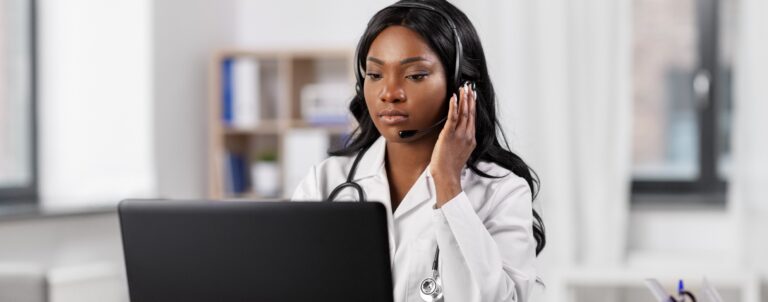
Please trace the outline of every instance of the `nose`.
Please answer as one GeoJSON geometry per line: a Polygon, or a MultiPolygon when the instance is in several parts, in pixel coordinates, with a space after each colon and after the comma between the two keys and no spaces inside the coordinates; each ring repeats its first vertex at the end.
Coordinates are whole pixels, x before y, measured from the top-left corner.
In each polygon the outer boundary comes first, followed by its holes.
{"type": "Polygon", "coordinates": [[[401,84],[398,80],[390,78],[382,87],[379,97],[382,102],[393,102],[391,103],[404,102],[406,99],[405,92],[401,84]]]}

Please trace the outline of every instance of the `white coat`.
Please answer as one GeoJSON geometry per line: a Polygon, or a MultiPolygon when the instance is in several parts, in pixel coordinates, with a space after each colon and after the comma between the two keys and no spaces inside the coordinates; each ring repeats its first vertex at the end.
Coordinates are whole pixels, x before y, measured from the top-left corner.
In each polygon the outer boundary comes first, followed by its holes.
{"type": "MultiPolygon", "coordinates": [[[[536,279],[536,271],[534,266],[536,241],[533,236],[532,196],[528,185],[524,179],[493,163],[481,162],[477,167],[489,175],[505,176],[501,178],[480,177],[465,167],[461,174],[462,192],[437,210],[433,208],[436,202],[435,185],[428,166],[407,193],[393,214],[391,209],[390,194],[384,161],[386,141],[381,136],[364,155],[359,164],[354,179],[364,190],[366,199],[383,203],[387,210],[395,301],[422,301],[419,294],[419,283],[430,275],[436,244],[440,247],[439,272],[443,282],[444,302],[495,301],[527,301],[536,279]]],[[[334,156],[314,166],[295,191],[291,200],[323,200],[338,185],[345,182],[355,156],[334,156]]],[[[354,189],[346,188],[335,200],[356,200],[358,195],[354,189]]]]}

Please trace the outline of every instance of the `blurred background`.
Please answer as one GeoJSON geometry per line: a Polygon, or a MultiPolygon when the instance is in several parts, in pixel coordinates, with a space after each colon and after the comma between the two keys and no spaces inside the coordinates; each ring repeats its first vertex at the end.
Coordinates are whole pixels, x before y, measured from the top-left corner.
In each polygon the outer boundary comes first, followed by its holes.
{"type": "MultiPolygon", "coordinates": [[[[273,200],[286,198],[311,165],[325,158],[325,151],[342,143],[354,125],[344,109],[355,88],[351,57],[370,16],[393,1],[337,1],[183,0],[1,0],[0,5],[0,301],[128,301],[116,204],[126,198],[273,200]]],[[[543,182],[536,204],[547,226],[547,247],[537,260],[547,289],[538,289],[534,301],[655,301],[642,280],[655,277],[670,292],[680,279],[705,302],[703,277],[722,294],[724,301],[768,301],[768,135],[768,86],[763,82],[768,65],[768,0],[512,0],[451,0],[470,17],[480,35],[498,96],[499,114],[511,148],[533,167],[543,182]]]]}

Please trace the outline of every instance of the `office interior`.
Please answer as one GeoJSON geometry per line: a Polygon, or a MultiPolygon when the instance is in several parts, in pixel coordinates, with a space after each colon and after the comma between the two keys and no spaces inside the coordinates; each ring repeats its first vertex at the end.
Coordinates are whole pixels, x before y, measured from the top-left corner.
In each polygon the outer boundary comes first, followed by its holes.
{"type": "MultiPolygon", "coordinates": [[[[116,203],[128,198],[273,200],[288,198],[300,177],[349,131],[343,112],[318,110],[311,98],[346,98],[355,89],[351,56],[370,16],[394,1],[224,0],[7,0],[0,2],[0,172],[0,301],[129,301],[116,203]],[[291,100],[290,107],[280,102],[264,107],[246,131],[228,130],[221,124],[222,63],[248,57],[262,70],[258,95],[273,91],[275,100],[291,100]],[[240,186],[233,183],[230,148],[246,153],[240,186]],[[322,121],[325,113],[332,114],[332,124],[307,120],[312,116],[322,121]],[[287,75],[281,72],[280,62],[290,62],[287,75]],[[291,86],[280,86],[281,75],[291,86]]],[[[717,289],[725,301],[768,302],[768,127],[768,86],[764,83],[768,62],[768,0],[550,0],[544,1],[452,0],[473,22],[481,38],[497,94],[500,120],[511,148],[531,165],[542,181],[535,203],[546,224],[547,245],[536,264],[546,285],[534,294],[533,301],[656,301],[643,281],[654,277],[671,293],[682,278],[689,289],[704,296],[705,282],[717,289]]]]}

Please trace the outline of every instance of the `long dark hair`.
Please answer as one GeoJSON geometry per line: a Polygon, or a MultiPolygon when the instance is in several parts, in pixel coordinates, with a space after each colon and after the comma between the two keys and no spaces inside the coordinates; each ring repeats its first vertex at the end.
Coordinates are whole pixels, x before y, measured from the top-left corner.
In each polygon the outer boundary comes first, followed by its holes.
{"type": "MultiPolygon", "coordinates": [[[[538,195],[539,179],[535,172],[517,155],[511,152],[506,138],[496,117],[496,98],[493,86],[490,80],[483,49],[476,31],[467,16],[456,7],[444,0],[402,0],[397,3],[422,3],[433,7],[451,16],[463,47],[463,55],[459,64],[461,81],[472,81],[476,83],[477,98],[476,115],[476,147],[468,159],[467,166],[478,175],[490,178],[500,178],[504,176],[489,175],[477,169],[477,162],[482,161],[493,162],[525,179],[530,188],[533,200],[538,195]],[[504,148],[500,142],[498,134],[503,140],[504,148]]],[[[360,69],[364,69],[368,52],[373,41],[381,31],[390,26],[397,25],[406,27],[418,33],[438,55],[446,73],[446,95],[450,96],[452,92],[458,90],[459,79],[454,79],[455,57],[454,35],[447,21],[440,14],[426,9],[397,7],[388,7],[381,10],[372,17],[357,46],[355,61],[360,69]]],[[[350,102],[349,109],[359,124],[341,149],[328,152],[334,156],[345,156],[354,154],[372,145],[380,135],[369,115],[363,92],[364,79],[361,75],[362,70],[355,70],[358,81],[354,98],[350,102]]],[[[544,226],[542,218],[534,208],[533,232],[537,242],[536,251],[537,255],[542,251],[546,243],[544,226]]]]}

